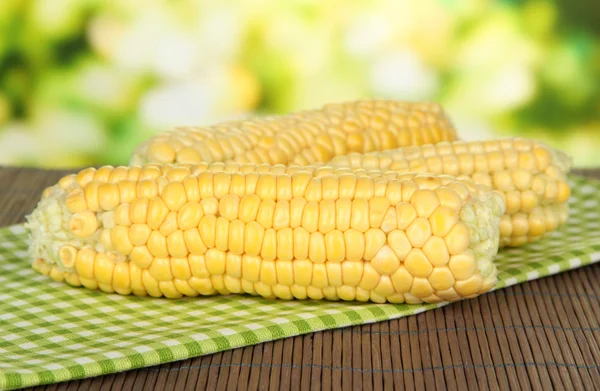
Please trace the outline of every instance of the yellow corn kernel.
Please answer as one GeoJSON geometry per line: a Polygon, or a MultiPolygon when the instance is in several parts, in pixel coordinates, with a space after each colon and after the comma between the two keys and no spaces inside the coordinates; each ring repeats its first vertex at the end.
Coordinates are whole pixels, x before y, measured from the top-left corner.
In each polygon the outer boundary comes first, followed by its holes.
{"type": "Polygon", "coordinates": [[[318,264],[313,264],[312,273],[311,283],[311,287],[322,289],[330,285],[327,276],[327,271],[326,267],[324,263],[318,264]]]}
{"type": "Polygon", "coordinates": [[[169,214],[169,209],[161,197],[154,197],[149,200],[147,212],[147,223],[150,228],[154,230],[158,230],[164,222],[169,214]]]}
{"type": "Polygon", "coordinates": [[[436,209],[440,204],[437,196],[435,192],[431,190],[424,189],[420,189],[414,193],[411,199],[411,203],[414,207],[418,217],[428,218],[436,209]]]}
{"type": "Polygon", "coordinates": [[[147,244],[148,249],[153,256],[160,258],[165,258],[169,256],[166,237],[158,231],[152,231],[148,239],[147,244]]]}
{"type": "Polygon", "coordinates": [[[132,250],[129,256],[132,263],[141,269],[145,269],[151,264],[154,258],[153,254],[149,251],[148,247],[144,246],[135,246],[132,250]]]}
{"type": "Polygon", "coordinates": [[[129,228],[128,235],[129,239],[134,246],[141,246],[147,243],[149,237],[153,230],[146,224],[132,224],[129,228]]]}
{"type": "Polygon", "coordinates": [[[286,228],[290,226],[290,202],[283,200],[279,201],[275,204],[275,211],[273,217],[273,228],[278,229],[286,228]]]}
{"type": "Polygon", "coordinates": [[[190,261],[186,258],[170,258],[170,265],[172,274],[175,279],[184,280],[188,280],[192,275],[190,268],[190,261]]]}
{"type": "Polygon", "coordinates": [[[350,286],[357,286],[360,282],[362,278],[363,274],[364,263],[359,261],[345,261],[341,263],[342,271],[342,279],[344,284],[350,286]]]}
{"type": "Polygon", "coordinates": [[[329,287],[338,287],[343,284],[342,275],[342,268],[341,263],[326,262],[325,264],[327,272],[327,275],[329,283],[329,287]]]}
{"type": "MultiPolygon", "coordinates": [[[[241,278],[242,274],[241,270],[242,270],[242,255],[236,255],[231,253],[227,253],[226,258],[226,272],[228,276],[238,279],[241,278]]],[[[240,289],[241,291],[241,286],[240,289]]]]}
{"type": "Polygon", "coordinates": [[[128,227],[132,225],[130,214],[130,204],[120,204],[114,211],[113,218],[115,224],[128,227]]]}
{"type": "Polygon", "coordinates": [[[103,183],[98,186],[98,199],[100,208],[106,211],[112,210],[118,206],[120,202],[120,196],[119,189],[116,184],[112,183],[103,183]]]}
{"type": "Polygon", "coordinates": [[[94,279],[89,279],[81,278],[80,276],[80,281],[82,285],[83,286],[88,289],[92,290],[96,290],[98,287],[98,282],[94,279]]]}
{"type": "Polygon", "coordinates": [[[183,183],[186,194],[186,198],[187,198],[189,202],[198,202],[200,199],[200,193],[197,178],[193,177],[188,177],[182,180],[182,184],[183,183]]]}
{"type": "Polygon", "coordinates": [[[224,275],[223,278],[224,285],[226,290],[231,293],[242,293],[242,287],[239,279],[231,277],[228,275],[224,275]]]}
{"type": "Polygon", "coordinates": [[[519,209],[523,212],[528,213],[532,211],[537,205],[538,207],[538,195],[536,195],[532,190],[528,190],[521,193],[521,204],[520,202],[521,208],[519,209]]]}
{"type": "Polygon", "coordinates": [[[350,223],[351,228],[356,230],[360,232],[366,232],[370,228],[369,217],[369,201],[363,198],[359,198],[352,201],[352,209],[350,223]]]}
{"type": "Polygon", "coordinates": [[[260,204],[257,215],[256,220],[260,225],[266,229],[273,227],[273,222],[275,210],[276,203],[272,200],[263,200],[260,204]]]}
{"type": "Polygon", "coordinates": [[[162,192],[161,197],[165,203],[169,210],[177,212],[187,201],[186,191],[183,183],[179,182],[169,182],[165,187],[162,192]]]}
{"type": "Polygon", "coordinates": [[[195,228],[186,230],[183,232],[186,249],[192,254],[197,255],[201,255],[203,254],[208,250],[202,239],[199,230],[195,228]]]}
{"type": "Polygon", "coordinates": [[[438,206],[429,218],[429,222],[431,226],[431,230],[432,234],[438,236],[443,237],[447,235],[454,226],[458,223],[459,219],[459,214],[456,213],[456,209],[451,209],[445,206],[438,206]]]}
{"type": "Polygon", "coordinates": [[[205,257],[206,263],[206,267],[208,271],[211,275],[221,275],[225,273],[226,263],[226,253],[217,249],[211,248],[206,252],[205,257]]]}
{"type": "Polygon", "coordinates": [[[206,259],[204,255],[189,255],[188,258],[190,270],[193,277],[200,278],[209,278],[210,274],[206,266],[206,259]]]}
{"type": "Polygon", "coordinates": [[[393,274],[397,270],[400,265],[400,261],[398,257],[392,248],[388,246],[383,246],[371,260],[371,265],[379,274],[384,275],[388,275],[393,274]]]}
{"type": "Polygon", "coordinates": [[[112,285],[113,273],[115,262],[104,253],[98,253],[95,258],[94,265],[94,276],[99,284],[104,284],[110,286],[112,285]]]}
{"type": "Polygon", "coordinates": [[[265,298],[275,298],[272,291],[272,287],[260,281],[255,283],[254,284],[254,288],[257,294],[265,298]]]}
{"type": "Polygon", "coordinates": [[[52,265],[50,271],[49,275],[54,281],[59,282],[60,282],[64,281],[64,275],[65,273],[61,271],[59,267],[55,265],[52,265]]]}
{"type": "Polygon", "coordinates": [[[201,218],[203,217],[203,211],[199,203],[193,201],[185,204],[180,208],[177,214],[177,224],[178,228],[185,231],[185,230],[193,228],[197,228],[201,218]]]}
{"type": "Polygon", "coordinates": [[[94,279],[94,273],[96,253],[93,249],[87,248],[83,248],[77,252],[77,255],[75,263],[75,268],[79,276],[86,279],[90,280],[94,279]]]}
{"type": "Polygon", "coordinates": [[[307,259],[308,256],[311,238],[311,235],[305,228],[299,227],[293,230],[289,229],[285,229],[278,231],[277,235],[278,241],[278,258],[282,260],[287,260],[292,259],[292,256],[297,259],[307,259]]]}
{"type": "Polygon", "coordinates": [[[455,283],[455,278],[451,270],[447,267],[435,267],[431,273],[428,278],[431,287],[437,291],[442,291],[451,288],[455,283]]]}
{"type": "Polygon", "coordinates": [[[212,280],[209,278],[202,278],[192,277],[188,282],[192,288],[202,295],[213,295],[217,293],[216,289],[213,286],[212,280]]]}
{"type": "Polygon", "coordinates": [[[306,203],[302,217],[302,227],[310,233],[314,233],[318,230],[319,218],[319,203],[314,201],[306,203]]]}
{"type": "Polygon", "coordinates": [[[142,282],[142,270],[130,261],[127,265],[129,266],[130,288],[131,286],[132,292],[136,295],[146,295],[145,289],[142,282]]]}
{"type": "Polygon", "coordinates": [[[454,288],[461,296],[465,297],[469,297],[477,295],[481,289],[483,284],[483,280],[481,276],[476,274],[465,280],[455,282],[454,288]]]}
{"type": "Polygon", "coordinates": [[[229,248],[229,221],[224,218],[219,216],[217,219],[215,229],[215,246],[218,250],[223,251],[227,251],[229,248]]]}
{"type": "Polygon", "coordinates": [[[357,184],[357,177],[352,174],[342,174],[339,178],[339,195],[340,199],[351,199],[355,196],[355,192],[357,184]]]}
{"type": "Polygon", "coordinates": [[[373,181],[369,178],[364,176],[360,176],[357,180],[356,185],[354,196],[355,198],[359,198],[370,199],[374,194],[374,186],[373,181]]]}
{"type": "Polygon", "coordinates": [[[118,293],[123,295],[127,295],[131,293],[132,289],[131,288],[130,271],[128,263],[121,262],[116,264],[115,265],[113,273],[113,280],[112,282],[114,290],[118,293]]]}
{"type": "Polygon", "coordinates": [[[369,229],[364,233],[365,241],[365,251],[363,256],[365,261],[370,261],[377,253],[382,247],[385,243],[387,238],[385,234],[381,230],[377,229],[369,229]]]}
{"type": "Polygon", "coordinates": [[[444,238],[446,245],[450,254],[459,254],[463,252],[468,248],[469,244],[469,235],[467,226],[462,222],[458,222],[452,229],[444,238]]]}
{"type": "Polygon", "coordinates": [[[167,238],[167,248],[169,255],[173,257],[180,258],[186,257],[189,253],[185,242],[184,233],[180,230],[176,230],[170,234],[167,238]]]}
{"type": "Polygon", "coordinates": [[[290,228],[294,229],[302,225],[302,217],[304,214],[304,209],[307,203],[306,199],[299,197],[294,197],[290,202],[290,228]]]}
{"type": "Polygon", "coordinates": [[[353,229],[348,229],[344,231],[344,241],[346,258],[350,261],[358,261],[362,260],[365,252],[365,235],[358,231],[353,229]]]}
{"type": "Polygon", "coordinates": [[[474,253],[470,250],[468,250],[463,253],[451,256],[449,261],[448,266],[453,275],[456,280],[464,280],[472,276],[476,271],[477,265],[474,253]]]}
{"type": "Polygon", "coordinates": [[[222,197],[219,201],[219,205],[218,209],[219,215],[230,221],[237,219],[238,217],[240,201],[240,197],[232,194],[227,194],[222,197]]]}
{"type": "Polygon", "coordinates": [[[395,292],[396,294],[395,289],[391,279],[389,275],[386,275],[382,276],[377,286],[375,287],[373,291],[378,295],[382,296],[385,299],[381,301],[386,302],[385,298],[394,294],[395,292]]]}
{"type": "Polygon", "coordinates": [[[127,227],[117,226],[112,229],[111,236],[111,241],[115,250],[121,254],[126,255],[130,254],[134,246],[131,242],[129,238],[129,230],[127,227]]]}
{"type": "Polygon", "coordinates": [[[272,174],[268,173],[269,174],[261,175],[257,183],[256,194],[263,200],[275,200],[277,193],[276,176],[272,174]]]}
{"type": "Polygon", "coordinates": [[[421,249],[416,248],[411,250],[404,261],[404,265],[411,274],[416,277],[427,277],[432,273],[433,267],[431,263],[425,254],[421,249]]]}
{"type": "Polygon", "coordinates": [[[450,256],[444,240],[443,238],[436,236],[431,236],[427,241],[422,248],[422,250],[427,258],[433,266],[444,266],[449,262],[450,256]]]}
{"type": "Polygon", "coordinates": [[[64,177],[59,180],[58,184],[62,189],[66,189],[68,188],[75,183],[77,183],[77,176],[73,174],[64,177]]]}
{"type": "Polygon", "coordinates": [[[391,280],[394,286],[396,292],[401,293],[406,293],[410,291],[414,278],[414,277],[404,266],[400,266],[391,276],[391,280]]]}
{"type": "Polygon", "coordinates": [[[421,248],[430,237],[432,233],[431,226],[430,222],[426,219],[422,217],[418,217],[408,226],[406,230],[406,234],[412,246],[421,248]]]}
{"type": "Polygon", "coordinates": [[[325,243],[325,239],[323,234],[319,232],[314,232],[310,234],[309,243],[308,258],[315,263],[323,263],[327,260],[327,256],[325,243]]]}
{"type": "Polygon", "coordinates": [[[153,179],[145,179],[141,180],[137,183],[136,192],[138,198],[146,198],[150,199],[158,195],[158,187],[157,182],[153,179]]]}
{"type": "Polygon", "coordinates": [[[416,219],[417,215],[415,208],[409,203],[403,202],[396,205],[396,209],[397,225],[398,229],[404,230],[416,219]]]}
{"type": "Polygon", "coordinates": [[[118,181],[116,184],[119,190],[119,198],[121,203],[129,203],[136,197],[137,193],[137,185],[135,181],[127,179],[123,179],[125,180],[118,181]]]}
{"type": "Polygon", "coordinates": [[[149,200],[145,198],[137,198],[132,201],[129,208],[129,211],[131,222],[135,224],[139,224],[146,223],[148,210],[149,200]]]}
{"type": "Polygon", "coordinates": [[[244,253],[245,224],[240,220],[235,220],[231,221],[229,225],[228,235],[228,247],[230,252],[234,254],[240,255],[244,253]]]}
{"type": "Polygon", "coordinates": [[[373,267],[369,262],[364,263],[363,272],[362,278],[359,284],[359,287],[367,291],[371,291],[376,287],[380,280],[381,276],[373,267]]]}
{"type": "Polygon", "coordinates": [[[79,189],[75,189],[69,193],[65,201],[66,206],[71,213],[77,213],[85,211],[88,207],[83,190],[79,189]]]}
{"type": "Polygon", "coordinates": [[[76,181],[80,186],[84,186],[91,181],[95,179],[94,178],[96,170],[95,168],[88,168],[79,172],[76,176],[76,181]]]}
{"type": "Polygon", "coordinates": [[[191,286],[188,281],[185,280],[175,279],[174,278],[173,283],[178,292],[183,296],[187,296],[192,297],[198,296],[198,292],[194,289],[191,286]]]}
{"type": "Polygon", "coordinates": [[[304,198],[306,189],[312,178],[311,174],[307,172],[299,172],[292,176],[292,193],[293,197],[297,197],[304,198]]]}
{"type": "Polygon", "coordinates": [[[215,198],[219,199],[223,197],[224,195],[229,194],[230,185],[231,179],[230,175],[223,172],[215,172],[213,179],[213,185],[214,185],[213,189],[215,198]]]}
{"type": "Polygon", "coordinates": [[[215,245],[216,225],[217,217],[214,215],[206,215],[201,218],[198,228],[202,241],[207,248],[213,248],[215,245]]]}
{"type": "MultiPolygon", "coordinates": [[[[261,250],[261,254],[265,260],[273,260],[275,257],[283,261],[288,261],[292,260],[294,256],[294,252],[297,247],[297,242],[295,245],[294,232],[291,228],[285,228],[278,231],[271,229],[266,230],[265,233],[261,250]]],[[[308,248],[308,244],[306,244],[306,248],[308,248]]]]}
{"type": "Polygon", "coordinates": [[[64,275],[64,279],[69,285],[78,287],[82,285],[79,276],[75,273],[69,273],[65,272],[64,275]]]}
{"type": "Polygon", "coordinates": [[[258,282],[259,280],[260,270],[262,261],[260,257],[255,256],[243,255],[242,258],[242,277],[246,280],[252,282],[258,282]]]}
{"type": "Polygon", "coordinates": [[[246,223],[244,247],[245,251],[248,255],[255,256],[260,254],[263,243],[264,233],[265,229],[257,222],[251,222],[247,224],[246,223]]]}
{"type": "Polygon", "coordinates": [[[159,297],[163,296],[163,294],[159,287],[158,281],[150,274],[149,270],[146,269],[142,271],[142,283],[145,289],[150,296],[155,297],[159,297]]]}
{"type": "Polygon", "coordinates": [[[418,277],[414,277],[409,293],[417,298],[422,299],[426,298],[434,293],[434,289],[426,278],[418,277]]]}
{"type": "Polygon", "coordinates": [[[96,214],[90,211],[83,211],[73,215],[69,223],[69,229],[76,237],[81,238],[88,238],[92,236],[96,231],[98,227],[98,221],[96,217],[96,214]]]}
{"type": "Polygon", "coordinates": [[[326,253],[328,261],[337,263],[342,262],[345,258],[345,251],[344,234],[338,230],[334,230],[327,233],[324,237],[325,241],[326,253]]]}
{"type": "Polygon", "coordinates": [[[370,227],[375,228],[381,227],[381,226],[390,206],[390,201],[386,197],[382,196],[377,196],[369,199],[369,217],[370,227]]]}
{"type": "Polygon", "coordinates": [[[154,258],[151,264],[148,268],[148,270],[153,278],[157,281],[170,281],[173,279],[173,275],[171,271],[170,258],[154,258]]]}
{"type": "Polygon", "coordinates": [[[387,242],[390,248],[393,250],[400,261],[404,261],[404,260],[413,247],[409,240],[404,231],[398,230],[392,230],[387,236],[387,242]]]}
{"type": "Polygon", "coordinates": [[[93,181],[83,187],[83,191],[85,198],[85,202],[89,211],[96,212],[100,211],[100,208],[98,190],[101,182],[93,181]]]}

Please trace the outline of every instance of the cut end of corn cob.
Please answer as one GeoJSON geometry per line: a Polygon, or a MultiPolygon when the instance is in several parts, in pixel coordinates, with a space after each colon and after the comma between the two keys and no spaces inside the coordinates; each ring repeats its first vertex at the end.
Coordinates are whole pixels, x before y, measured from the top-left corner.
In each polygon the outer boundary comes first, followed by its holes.
{"type": "Polygon", "coordinates": [[[181,127],[154,137],[141,145],[134,151],[130,163],[135,166],[149,163],[172,164],[195,164],[203,162],[238,162],[305,165],[328,161],[336,156],[354,152],[365,152],[447,141],[456,140],[456,131],[439,104],[433,103],[419,103],[384,100],[366,100],[327,105],[320,109],[273,117],[259,117],[242,121],[233,121],[206,127],[181,127]]]}
{"type": "Polygon", "coordinates": [[[497,271],[493,261],[498,249],[501,216],[506,212],[502,196],[486,187],[452,177],[358,170],[317,165],[307,167],[222,164],[188,166],[155,166],[88,169],[65,178],[45,193],[38,206],[28,218],[34,269],[56,280],[107,292],[175,298],[186,296],[244,293],[270,298],[348,300],[401,303],[432,303],[474,297],[495,287],[497,271]]]}
{"type": "Polygon", "coordinates": [[[571,193],[567,175],[571,167],[571,159],[565,154],[537,141],[520,138],[511,138],[502,140],[441,142],[434,145],[413,146],[405,148],[361,154],[355,153],[334,158],[329,164],[335,167],[344,167],[404,172],[426,172],[434,174],[445,174],[463,178],[469,178],[479,184],[489,186],[500,192],[505,201],[507,210],[502,222],[500,246],[516,246],[537,240],[566,221],[568,214],[567,202],[571,193]]]}

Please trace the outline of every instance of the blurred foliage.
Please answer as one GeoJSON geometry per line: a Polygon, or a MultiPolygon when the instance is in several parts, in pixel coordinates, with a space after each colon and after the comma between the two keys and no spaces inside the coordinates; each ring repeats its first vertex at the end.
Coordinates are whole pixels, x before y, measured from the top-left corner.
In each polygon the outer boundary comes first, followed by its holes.
{"type": "Polygon", "coordinates": [[[446,107],[464,139],[519,135],[538,138],[568,151],[578,165],[600,165],[597,151],[600,144],[600,3],[596,0],[501,0],[364,0],[349,2],[338,0],[252,0],[248,1],[134,0],[111,2],[96,0],[0,0],[0,163],[54,167],[126,163],[135,145],[147,138],[174,125],[205,124],[255,113],[280,113],[315,107],[330,102],[372,97],[414,100],[437,100],[446,107]]]}

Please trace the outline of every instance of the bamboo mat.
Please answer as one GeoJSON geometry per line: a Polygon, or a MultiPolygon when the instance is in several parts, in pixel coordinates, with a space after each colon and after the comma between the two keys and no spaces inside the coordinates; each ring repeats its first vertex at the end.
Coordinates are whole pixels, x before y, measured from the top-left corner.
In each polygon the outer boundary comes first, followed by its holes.
{"type": "MultiPolygon", "coordinates": [[[[127,390],[172,389],[193,390],[268,389],[274,390],[299,389],[418,389],[544,389],[590,390],[600,387],[600,283],[600,265],[597,264],[554,276],[518,285],[418,315],[374,324],[314,333],[242,348],[159,366],[65,383],[36,387],[35,390],[127,390]]],[[[65,172],[0,167],[0,226],[20,223],[36,204],[44,188],[55,183],[65,172]]],[[[577,172],[592,177],[600,178],[600,169],[577,172]]]]}

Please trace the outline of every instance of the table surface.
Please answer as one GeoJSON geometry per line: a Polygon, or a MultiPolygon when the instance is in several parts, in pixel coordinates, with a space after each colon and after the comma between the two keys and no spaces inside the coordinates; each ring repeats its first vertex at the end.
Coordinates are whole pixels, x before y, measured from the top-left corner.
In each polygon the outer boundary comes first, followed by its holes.
{"type": "MultiPolygon", "coordinates": [[[[103,376],[32,388],[38,390],[128,390],[171,389],[198,390],[261,389],[281,390],[292,389],[418,389],[479,389],[591,389],[600,384],[600,277],[600,263],[591,266],[515,286],[414,316],[367,325],[317,332],[162,365],[103,376]]],[[[47,171],[35,169],[0,167],[0,226],[21,223],[36,204],[43,190],[71,171],[47,171]]],[[[577,174],[600,178],[600,169],[577,170],[577,174]]]]}

